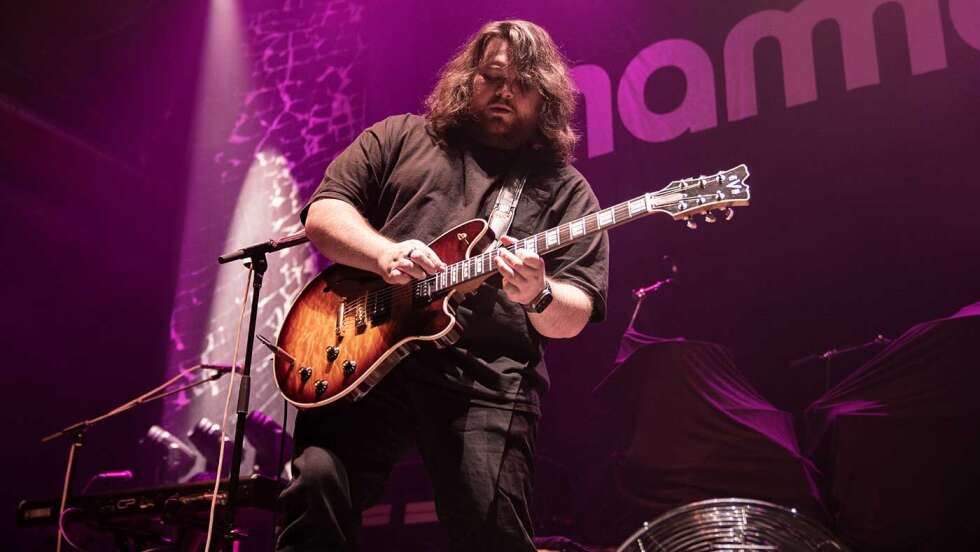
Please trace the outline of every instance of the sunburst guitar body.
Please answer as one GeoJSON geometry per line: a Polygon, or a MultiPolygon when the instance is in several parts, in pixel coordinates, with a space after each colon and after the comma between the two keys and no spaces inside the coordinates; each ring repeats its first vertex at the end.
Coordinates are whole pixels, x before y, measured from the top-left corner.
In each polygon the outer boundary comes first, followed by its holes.
{"type": "MultiPolygon", "coordinates": [[[[491,247],[496,238],[485,221],[474,219],[454,227],[428,245],[447,265],[445,271],[402,285],[388,284],[374,274],[341,265],[331,266],[304,287],[287,313],[276,344],[262,340],[275,351],[275,377],[278,388],[285,399],[300,408],[318,407],[344,400],[358,400],[422,342],[431,342],[440,348],[452,343],[462,334],[454,313],[454,303],[472,292],[497,271],[495,262],[501,248],[491,247]]],[[[748,167],[741,165],[713,175],[670,182],[668,186],[525,238],[505,247],[512,252],[522,248],[543,256],[598,233],[654,213],[665,213],[694,227],[693,215],[702,214],[709,223],[717,219],[713,210],[721,210],[725,219],[732,218],[732,207],[749,205],[748,167]]]]}
{"type": "MultiPolygon", "coordinates": [[[[454,342],[461,335],[452,309],[455,299],[477,288],[491,273],[439,293],[425,293],[417,281],[403,286],[390,286],[374,274],[338,264],[328,268],[304,288],[287,314],[278,338],[275,374],[280,392],[294,405],[304,408],[326,405],[342,399],[358,400],[422,341],[429,341],[440,347],[454,342]]],[[[475,219],[457,226],[430,243],[429,247],[448,265],[455,265],[483,250],[494,241],[493,233],[484,220],[475,219]]]]}

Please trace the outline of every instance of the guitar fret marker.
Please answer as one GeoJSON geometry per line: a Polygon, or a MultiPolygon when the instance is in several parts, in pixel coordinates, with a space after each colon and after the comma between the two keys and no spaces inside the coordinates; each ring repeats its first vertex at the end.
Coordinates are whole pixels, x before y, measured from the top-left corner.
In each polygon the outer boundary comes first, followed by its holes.
{"type": "Polygon", "coordinates": [[[476,257],[476,273],[478,274],[482,274],[483,270],[483,256],[482,254],[476,257]]]}
{"type": "Polygon", "coordinates": [[[573,221],[570,225],[570,236],[575,237],[581,235],[585,233],[585,222],[583,218],[579,220],[573,221]]]}
{"type": "Polygon", "coordinates": [[[639,212],[642,212],[646,210],[646,202],[645,198],[637,198],[629,202],[629,215],[632,216],[639,212]]]}
{"type": "Polygon", "coordinates": [[[599,212],[597,220],[598,226],[600,227],[608,225],[614,223],[615,219],[615,214],[612,208],[599,212]]]}
{"type": "Polygon", "coordinates": [[[455,263],[451,267],[451,276],[450,280],[451,284],[455,285],[458,281],[458,267],[455,263]]]}
{"type": "Polygon", "coordinates": [[[559,234],[557,229],[546,232],[546,246],[550,247],[559,243],[559,234]]]}
{"type": "Polygon", "coordinates": [[[524,249],[532,253],[537,253],[536,241],[532,238],[528,238],[524,240],[524,249]]]}
{"type": "Polygon", "coordinates": [[[469,279],[470,275],[470,261],[466,260],[463,265],[463,279],[469,279]]]}

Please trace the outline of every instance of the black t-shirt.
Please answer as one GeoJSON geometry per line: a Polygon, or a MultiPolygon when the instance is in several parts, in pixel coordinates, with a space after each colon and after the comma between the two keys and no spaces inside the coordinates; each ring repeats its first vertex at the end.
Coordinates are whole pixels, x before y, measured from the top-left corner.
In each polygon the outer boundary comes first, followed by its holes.
{"type": "MultiPolygon", "coordinates": [[[[586,179],[573,166],[542,162],[526,162],[536,158],[532,153],[497,150],[464,140],[459,147],[448,148],[438,145],[425,119],[414,114],[389,117],[369,128],[328,166],[324,179],[308,203],[325,198],[342,200],[356,207],[379,233],[396,242],[415,238],[427,244],[458,224],[476,218],[486,219],[491,211],[500,182],[508,176],[514,163],[527,164],[528,176],[508,235],[521,239],[599,210],[598,203],[586,179]]],[[[538,413],[540,396],[548,388],[548,376],[543,357],[544,338],[534,330],[521,306],[507,299],[498,276],[490,278],[478,291],[457,306],[457,317],[465,330],[456,345],[440,350],[426,344],[399,369],[409,370],[411,377],[444,386],[467,395],[475,403],[538,413]]],[[[605,317],[608,262],[608,241],[605,231],[545,257],[547,275],[581,288],[593,299],[592,322],[605,317]]],[[[301,215],[304,222],[309,203],[301,215]]]]}

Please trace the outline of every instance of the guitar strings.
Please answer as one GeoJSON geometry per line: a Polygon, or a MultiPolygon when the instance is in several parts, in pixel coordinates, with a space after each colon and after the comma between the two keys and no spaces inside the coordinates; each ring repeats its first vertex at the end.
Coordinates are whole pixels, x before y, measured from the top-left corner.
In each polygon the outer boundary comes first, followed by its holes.
{"type": "MultiPolygon", "coordinates": [[[[427,276],[426,278],[413,280],[409,283],[386,287],[376,291],[364,294],[350,302],[346,302],[345,312],[341,322],[342,326],[346,326],[347,321],[352,320],[355,325],[362,316],[365,320],[371,315],[367,312],[360,313],[357,311],[366,311],[368,301],[374,301],[376,305],[386,303],[390,304],[394,299],[398,299],[415,294],[417,286],[421,284],[427,285],[436,280],[440,274],[447,271],[443,271],[438,274],[427,276]]],[[[614,213],[627,209],[632,200],[613,207],[614,213]]],[[[661,204],[662,207],[678,204],[682,202],[695,200],[697,198],[685,198],[680,200],[661,204]]],[[[514,253],[521,248],[519,242],[502,248],[514,253]]],[[[491,265],[495,249],[487,252],[481,253],[480,257],[486,255],[491,265]]],[[[492,266],[488,271],[480,276],[491,276],[500,270],[492,266]]],[[[675,191],[653,193],[654,197],[673,194],[678,192],[675,191]]],[[[460,264],[471,261],[477,257],[471,257],[453,264],[460,264]]],[[[465,280],[456,285],[460,285],[469,280],[465,280]]]]}
{"type": "MultiPolygon", "coordinates": [[[[402,284],[395,286],[390,286],[361,296],[349,303],[349,306],[356,307],[362,306],[368,299],[377,299],[386,300],[397,294],[405,292],[414,293],[416,284],[428,284],[436,281],[440,274],[448,272],[451,269],[447,269],[437,274],[427,276],[422,279],[416,279],[406,284],[402,284]],[[373,297],[369,296],[373,293],[373,297]]],[[[453,264],[460,265],[471,261],[479,257],[486,257],[486,261],[491,267],[487,274],[481,274],[480,276],[491,275],[499,269],[492,268],[495,249],[493,250],[480,253],[477,257],[471,257],[453,264]]],[[[623,211],[628,209],[630,201],[613,206],[614,213],[619,214],[623,211]]],[[[503,246],[502,248],[514,253],[520,248],[520,243],[516,243],[509,246],[503,246]]],[[[658,192],[653,196],[673,194],[677,192],[658,192]]],[[[663,205],[670,205],[677,202],[671,202],[663,205]]],[[[595,215],[594,213],[585,216],[595,215]]],[[[519,241],[526,241],[526,238],[519,241]]],[[[567,223],[564,225],[569,225],[572,223],[567,223]]]]}
{"type": "MultiPolygon", "coordinates": [[[[449,268],[437,274],[427,276],[423,279],[417,279],[405,284],[400,284],[396,286],[389,286],[373,292],[366,293],[346,304],[344,320],[352,318],[356,320],[358,316],[357,312],[348,312],[352,310],[364,309],[369,301],[373,301],[377,304],[406,296],[415,294],[417,287],[423,285],[427,287],[431,284],[436,283],[440,274],[447,272],[449,268]]],[[[493,259],[500,254],[494,254],[500,249],[505,249],[514,254],[522,248],[520,242],[481,253],[477,256],[468,258],[453,264],[456,265],[470,262],[478,257],[485,257],[485,261],[489,268],[477,277],[488,277],[500,271],[494,265],[493,259]]],[[[471,276],[454,285],[447,289],[460,285],[475,278],[471,276]]],[[[463,270],[459,268],[459,273],[463,275],[463,270]]],[[[476,271],[470,271],[471,275],[476,271]]],[[[447,291],[441,289],[437,291],[447,291]]]]}
{"type": "MultiPolygon", "coordinates": [[[[352,320],[355,325],[360,317],[358,311],[366,311],[367,302],[372,301],[377,305],[386,303],[390,305],[394,300],[415,294],[418,286],[423,285],[427,286],[436,281],[440,274],[447,272],[448,269],[421,279],[413,279],[410,283],[388,286],[375,291],[366,293],[353,300],[345,303],[344,315],[340,322],[342,326],[346,326],[348,320],[352,320]]],[[[493,265],[495,249],[478,254],[486,257],[491,268],[479,276],[491,276],[500,270],[493,265]]],[[[629,208],[629,204],[634,200],[617,204],[612,208],[614,215],[629,208]]],[[[695,198],[685,198],[675,201],[662,204],[661,207],[676,205],[685,202],[695,201],[700,195],[695,198]]],[[[527,238],[517,243],[499,248],[514,253],[521,248],[519,244],[527,238]]],[[[653,192],[653,197],[675,194],[680,190],[653,192]]],[[[468,263],[478,257],[470,257],[454,264],[468,263]]],[[[471,277],[460,282],[457,286],[475,278],[471,277]]],[[[366,319],[370,317],[370,313],[364,312],[362,316],[366,319]]],[[[585,217],[599,214],[593,213],[585,217]]]]}

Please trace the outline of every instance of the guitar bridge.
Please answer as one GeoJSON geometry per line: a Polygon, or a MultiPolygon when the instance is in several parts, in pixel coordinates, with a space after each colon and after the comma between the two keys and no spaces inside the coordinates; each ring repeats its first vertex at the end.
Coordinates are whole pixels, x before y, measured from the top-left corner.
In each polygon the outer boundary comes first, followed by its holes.
{"type": "Polygon", "coordinates": [[[354,308],[354,315],[355,329],[360,330],[366,328],[367,324],[367,316],[364,301],[360,301],[354,308]]]}
{"type": "Polygon", "coordinates": [[[346,302],[341,302],[338,308],[338,312],[336,318],[336,336],[339,338],[344,335],[345,315],[346,307],[346,302]]]}

